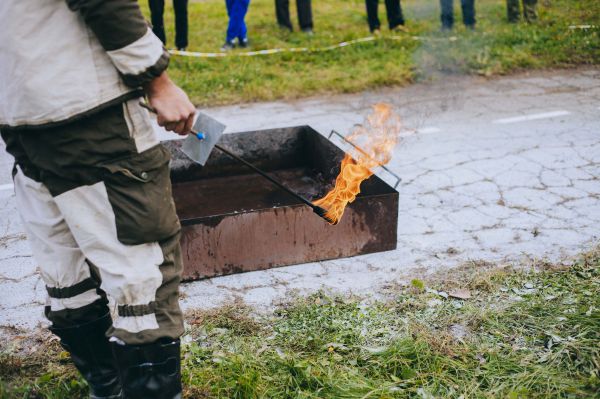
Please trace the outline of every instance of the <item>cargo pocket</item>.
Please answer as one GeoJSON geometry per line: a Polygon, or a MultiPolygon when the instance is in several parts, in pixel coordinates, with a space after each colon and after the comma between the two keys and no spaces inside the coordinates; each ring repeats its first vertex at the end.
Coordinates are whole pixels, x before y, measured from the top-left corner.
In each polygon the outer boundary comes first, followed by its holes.
{"type": "Polygon", "coordinates": [[[133,245],[154,242],[159,242],[173,236],[181,230],[172,195],[169,167],[170,153],[161,145],[157,145],[151,149],[124,159],[110,161],[102,165],[106,172],[104,178],[109,200],[115,215],[118,239],[122,244],[133,245]]]}

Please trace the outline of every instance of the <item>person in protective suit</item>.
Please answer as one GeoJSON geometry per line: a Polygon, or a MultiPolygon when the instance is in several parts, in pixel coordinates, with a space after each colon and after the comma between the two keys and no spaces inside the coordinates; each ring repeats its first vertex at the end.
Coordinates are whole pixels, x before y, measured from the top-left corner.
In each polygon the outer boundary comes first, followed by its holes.
{"type": "Polygon", "coordinates": [[[171,193],[168,152],[159,142],[152,127],[150,114],[138,103],[144,94],[158,115],[158,123],[175,133],[186,134],[191,130],[195,109],[184,92],[171,82],[166,72],[169,55],[143,18],[136,0],[57,0],[51,1],[22,0],[0,2],[0,36],[11,39],[0,41],[0,131],[8,152],[16,158],[13,174],[16,203],[48,294],[45,313],[51,323],[50,330],[56,335],[89,385],[91,398],[181,398],[179,338],[183,332],[183,321],[178,302],[178,289],[182,268],[179,241],[180,227],[171,193]],[[108,296],[116,303],[116,314],[112,317],[107,304],[108,296]]]}

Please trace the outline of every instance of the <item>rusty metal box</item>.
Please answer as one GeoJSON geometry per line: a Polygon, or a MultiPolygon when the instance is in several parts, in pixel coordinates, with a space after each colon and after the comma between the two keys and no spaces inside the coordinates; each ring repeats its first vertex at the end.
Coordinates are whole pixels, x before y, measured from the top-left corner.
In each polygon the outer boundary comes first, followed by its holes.
{"type": "MultiPolygon", "coordinates": [[[[398,192],[375,175],[363,182],[360,195],[347,208],[339,224],[332,226],[313,213],[311,209],[240,164],[215,149],[204,167],[189,161],[179,150],[179,141],[165,142],[172,154],[171,171],[173,194],[182,226],[181,242],[184,266],[184,280],[191,280],[235,273],[358,255],[395,249],[397,244],[398,192]]],[[[344,152],[309,126],[287,128],[228,134],[222,137],[220,144],[282,180],[287,185],[309,199],[315,199],[323,195],[333,186],[344,152]]]]}

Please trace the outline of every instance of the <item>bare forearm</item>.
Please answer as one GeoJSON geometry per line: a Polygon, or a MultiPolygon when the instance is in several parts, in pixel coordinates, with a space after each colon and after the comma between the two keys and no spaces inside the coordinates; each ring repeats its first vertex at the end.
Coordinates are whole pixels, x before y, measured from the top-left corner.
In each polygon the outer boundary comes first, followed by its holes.
{"type": "Polygon", "coordinates": [[[157,122],[168,130],[184,135],[189,133],[193,124],[195,112],[195,108],[184,91],[172,82],[166,71],[143,86],[151,106],[157,111],[157,122]]]}

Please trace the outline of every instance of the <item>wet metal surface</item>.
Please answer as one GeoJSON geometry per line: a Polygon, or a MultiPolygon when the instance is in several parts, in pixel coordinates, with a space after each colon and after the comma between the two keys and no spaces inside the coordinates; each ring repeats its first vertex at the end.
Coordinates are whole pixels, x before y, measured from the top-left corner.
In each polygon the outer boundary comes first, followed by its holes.
{"type": "MultiPolygon", "coordinates": [[[[361,195],[348,208],[339,225],[331,226],[296,199],[261,177],[215,151],[205,167],[193,164],[180,156],[175,142],[168,145],[174,156],[172,167],[173,193],[182,225],[182,246],[185,270],[184,279],[189,280],[249,271],[267,269],[273,267],[331,259],[396,249],[397,239],[398,193],[375,176],[363,183],[361,195]]],[[[333,184],[343,152],[309,127],[294,127],[285,129],[234,134],[224,137],[222,144],[248,160],[266,169],[286,185],[311,200],[324,194],[333,184]]]]}

